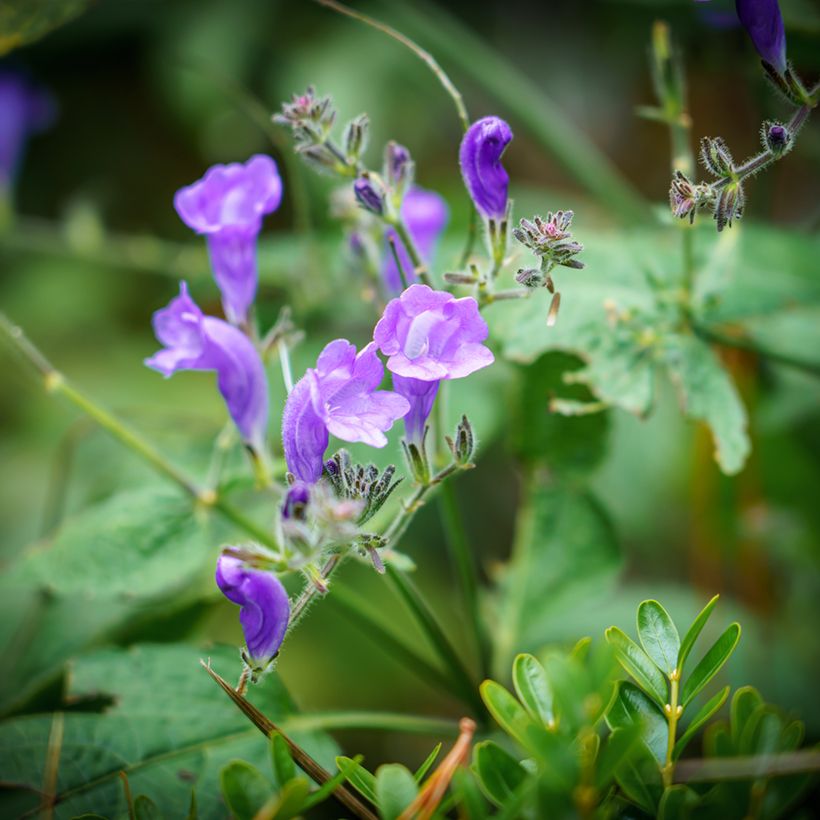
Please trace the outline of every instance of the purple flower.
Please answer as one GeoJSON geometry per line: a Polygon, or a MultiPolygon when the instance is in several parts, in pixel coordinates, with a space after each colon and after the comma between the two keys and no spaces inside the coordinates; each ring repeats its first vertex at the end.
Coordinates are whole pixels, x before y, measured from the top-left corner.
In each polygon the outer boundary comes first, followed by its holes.
{"type": "Polygon", "coordinates": [[[318,358],[316,368],[311,368],[294,387],[287,399],[282,420],[283,446],[288,469],[301,481],[314,484],[322,475],[323,456],[329,441],[329,433],[348,442],[360,441],[375,447],[383,447],[387,442],[384,432],[390,429],[394,421],[404,416],[409,410],[408,401],[394,392],[376,390],[383,379],[383,366],[377,355],[375,343],[369,343],[357,356],[355,347],[344,339],[338,339],[328,344],[318,358]]]}
{"type": "Polygon", "coordinates": [[[388,304],[374,331],[374,342],[388,358],[387,367],[393,373],[395,389],[407,398],[411,405],[405,424],[408,436],[412,438],[422,432],[436,394],[432,386],[426,391],[418,382],[438,385],[439,380],[461,378],[494,362],[493,353],[482,343],[488,336],[487,324],[480,315],[476,301],[471,296],[457,299],[448,292],[431,290],[427,285],[414,284],[388,304]]]}
{"type": "MultiPolygon", "coordinates": [[[[428,261],[434,251],[438,239],[447,223],[448,217],[448,208],[443,198],[437,193],[414,186],[407,193],[402,201],[401,217],[423,260],[428,261]]],[[[386,246],[382,276],[389,294],[398,294],[403,288],[400,274],[391,250],[386,246]]],[[[387,241],[391,235],[395,239],[397,253],[410,284],[415,280],[414,267],[403,244],[391,227],[385,234],[387,241]]]]}
{"type": "Polygon", "coordinates": [[[761,58],[775,68],[781,75],[786,72],[786,43],[784,26],[778,0],[736,0],[736,9],[739,19],[749,35],[761,58]]]}
{"type": "Polygon", "coordinates": [[[501,156],[513,136],[510,126],[498,117],[490,116],[477,121],[468,130],[463,137],[460,148],[460,163],[463,179],[477,210],[488,219],[500,220],[504,217],[507,206],[509,176],[501,164],[501,156]]]}
{"type": "Polygon", "coordinates": [[[19,75],[9,72],[0,74],[0,187],[7,185],[12,181],[19,164],[28,136],[48,127],[54,119],[55,105],[50,95],[32,85],[19,75]]]}
{"type": "Polygon", "coordinates": [[[146,365],[168,377],[180,370],[216,371],[219,389],[227,405],[229,413],[244,439],[258,452],[263,450],[268,417],[268,393],[267,380],[263,364],[255,347],[243,332],[223,320],[205,315],[189,296],[186,283],[182,281],[179,295],[170,302],[168,306],[154,313],[153,324],[156,337],[165,347],[145,361],[146,365]]]}
{"type": "Polygon", "coordinates": [[[222,554],[218,560],[215,578],[218,587],[229,600],[241,606],[240,619],[251,665],[256,669],[263,668],[275,657],[284,639],[289,620],[290,608],[287,592],[277,577],[268,572],[250,567],[237,558],[222,554]]]}
{"type": "Polygon", "coordinates": [[[263,216],[276,210],[282,201],[282,185],[275,161],[266,155],[255,155],[243,164],[215,165],[198,181],[177,191],[173,202],[181,219],[196,232],[206,236],[214,276],[221,292],[226,316],[234,325],[245,322],[257,289],[257,238],[261,228],[263,216]]]}

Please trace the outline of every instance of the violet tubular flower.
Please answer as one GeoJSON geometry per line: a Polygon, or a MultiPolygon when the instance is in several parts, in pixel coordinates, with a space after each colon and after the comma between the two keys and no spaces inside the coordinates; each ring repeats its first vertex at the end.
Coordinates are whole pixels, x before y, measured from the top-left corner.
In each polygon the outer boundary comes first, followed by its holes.
{"type": "Polygon", "coordinates": [[[494,116],[488,116],[472,124],[465,134],[461,142],[459,156],[462,175],[466,186],[476,208],[485,218],[498,221],[504,218],[507,207],[509,177],[501,162],[501,158],[513,135],[509,125],[503,120],[494,116]]]}
{"type": "Polygon", "coordinates": [[[323,457],[331,434],[347,442],[362,442],[375,447],[384,447],[387,442],[385,434],[396,420],[403,417],[409,410],[409,402],[397,393],[377,389],[383,378],[384,368],[377,355],[375,343],[370,343],[357,354],[354,346],[344,339],[338,339],[328,344],[318,358],[316,368],[310,368],[289,394],[282,417],[282,433],[285,458],[289,470],[298,480],[311,484],[319,480],[323,469],[323,457]]]}
{"type": "Polygon", "coordinates": [[[736,11],[741,23],[746,30],[761,58],[770,65],[781,75],[785,74],[787,68],[785,31],[778,0],[736,0],[736,11]]]}
{"type": "MultiPolygon", "coordinates": [[[[423,260],[429,262],[441,234],[446,226],[449,214],[446,202],[438,193],[413,186],[406,194],[401,205],[401,218],[423,260]]],[[[389,247],[386,247],[382,272],[382,276],[387,292],[392,295],[400,293],[403,287],[402,279],[395,259],[389,247]]],[[[403,270],[410,285],[416,280],[414,267],[405,247],[393,228],[389,228],[385,235],[387,242],[392,237],[395,242],[396,251],[403,270]]]]}
{"type": "Polygon", "coordinates": [[[435,398],[435,393],[441,380],[462,378],[494,362],[493,353],[482,343],[488,337],[488,326],[479,313],[478,303],[472,297],[456,298],[448,292],[436,291],[425,285],[415,283],[388,304],[374,331],[374,342],[388,358],[387,367],[394,374],[394,388],[408,399],[411,408],[405,418],[406,434],[411,441],[420,441],[435,398]]]}
{"type": "Polygon", "coordinates": [[[225,401],[230,415],[246,443],[257,453],[263,452],[268,419],[269,404],[267,379],[262,361],[252,342],[237,328],[221,319],[204,315],[189,295],[186,282],[181,282],[180,294],[171,301],[168,306],[154,313],[153,324],[156,337],[165,346],[153,356],[145,360],[146,365],[167,377],[181,370],[216,371],[219,390],[225,401]]]}
{"type": "Polygon", "coordinates": [[[285,637],[290,615],[290,604],[286,590],[277,577],[269,572],[248,566],[241,559],[223,554],[218,558],[215,579],[218,587],[228,600],[241,606],[240,620],[247,648],[247,661],[254,671],[261,671],[274,659],[285,637]]]}
{"type": "Polygon", "coordinates": [[[237,325],[245,323],[256,293],[258,276],[257,263],[257,240],[262,224],[262,218],[279,207],[282,197],[282,184],[275,161],[266,155],[255,155],[243,164],[213,165],[200,180],[177,191],[174,200],[175,209],[185,224],[199,234],[206,236],[214,277],[221,292],[225,314],[230,322],[237,325]]]}

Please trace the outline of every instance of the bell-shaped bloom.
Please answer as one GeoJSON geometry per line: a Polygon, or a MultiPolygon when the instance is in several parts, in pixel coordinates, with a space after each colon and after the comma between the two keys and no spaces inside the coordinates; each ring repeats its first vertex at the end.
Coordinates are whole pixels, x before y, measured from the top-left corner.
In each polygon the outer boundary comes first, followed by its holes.
{"type": "Polygon", "coordinates": [[[4,71],[0,75],[0,188],[12,183],[28,138],[31,134],[44,130],[52,123],[55,113],[55,106],[52,98],[47,93],[31,84],[19,74],[4,71]]]}
{"type": "Polygon", "coordinates": [[[286,590],[277,577],[269,572],[248,566],[241,559],[223,554],[217,561],[215,580],[220,590],[230,601],[241,606],[240,619],[251,665],[256,669],[265,668],[276,655],[285,637],[290,615],[290,605],[286,590]]]}
{"type": "Polygon", "coordinates": [[[775,68],[781,75],[786,72],[786,42],[784,26],[778,0],[736,0],[736,10],[741,23],[746,30],[761,58],[775,68]]]}
{"type": "Polygon", "coordinates": [[[463,136],[460,148],[460,165],[464,182],[477,210],[487,219],[500,220],[505,216],[507,206],[509,177],[501,162],[501,158],[513,135],[509,125],[503,120],[493,115],[474,122],[463,136]]]}
{"type": "Polygon", "coordinates": [[[406,436],[408,440],[418,443],[423,440],[426,423],[431,413],[440,384],[440,380],[426,381],[410,377],[404,377],[394,373],[392,378],[394,390],[406,398],[410,404],[410,409],[404,418],[406,436]]]}
{"type": "Polygon", "coordinates": [[[180,284],[180,294],[171,301],[168,306],[155,312],[153,319],[154,334],[164,347],[153,356],[145,360],[146,365],[168,377],[181,370],[216,371],[219,388],[232,418],[246,443],[259,452],[263,450],[268,418],[269,404],[267,380],[262,360],[252,342],[237,328],[221,319],[204,315],[188,294],[186,282],[180,284]]]}
{"type": "Polygon", "coordinates": [[[383,366],[377,355],[375,343],[370,343],[357,354],[355,347],[346,340],[338,339],[328,344],[320,354],[315,368],[310,368],[289,394],[282,417],[282,433],[285,458],[289,471],[298,479],[309,484],[318,481],[322,474],[324,453],[328,445],[330,433],[347,442],[363,442],[376,448],[387,444],[385,433],[397,419],[402,418],[409,410],[408,401],[394,392],[378,390],[384,374],[383,366]]]}
{"type": "MultiPolygon", "coordinates": [[[[414,186],[405,194],[401,207],[401,217],[423,260],[428,263],[434,252],[436,244],[448,221],[448,209],[445,201],[438,193],[414,186]]],[[[413,283],[416,279],[413,265],[401,240],[393,229],[389,228],[385,235],[386,239],[382,275],[388,293],[392,295],[400,293],[403,287],[401,277],[394,256],[388,244],[391,235],[395,241],[397,254],[409,284],[413,283]]]]}
{"type": "Polygon", "coordinates": [[[215,165],[198,181],[177,191],[173,202],[177,212],[186,225],[206,237],[214,276],[221,293],[225,313],[230,322],[238,324],[245,322],[257,288],[257,238],[261,229],[263,216],[277,210],[282,200],[282,184],[275,161],[266,155],[255,155],[243,164],[215,165]]]}
{"type": "Polygon", "coordinates": [[[374,331],[374,342],[388,358],[387,367],[394,375],[394,388],[407,398],[412,408],[406,420],[406,429],[409,437],[414,438],[423,430],[435,397],[434,389],[424,390],[418,381],[437,385],[440,380],[462,378],[494,362],[493,353],[482,343],[488,337],[488,326],[479,313],[477,302],[472,297],[456,298],[448,292],[436,291],[425,285],[415,283],[388,304],[374,331]]]}

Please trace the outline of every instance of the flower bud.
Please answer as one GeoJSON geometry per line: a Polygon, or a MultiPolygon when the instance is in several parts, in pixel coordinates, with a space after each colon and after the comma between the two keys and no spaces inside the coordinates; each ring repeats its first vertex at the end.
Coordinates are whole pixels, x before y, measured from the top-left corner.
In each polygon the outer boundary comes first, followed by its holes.
{"type": "Polygon", "coordinates": [[[361,114],[349,122],[345,128],[344,143],[346,155],[349,162],[355,163],[366,149],[368,143],[369,133],[369,119],[367,114],[361,114]]]}
{"type": "Polygon", "coordinates": [[[393,141],[389,141],[385,149],[384,164],[384,176],[387,185],[391,191],[400,201],[412,184],[414,176],[414,165],[409,150],[405,147],[393,141]]]}
{"type": "Polygon", "coordinates": [[[471,425],[466,415],[463,415],[457,427],[454,438],[446,437],[447,442],[453,455],[454,460],[459,466],[467,468],[472,466],[472,459],[475,449],[475,440],[471,425]]]}
{"type": "Polygon", "coordinates": [[[701,141],[700,150],[700,156],[702,164],[710,173],[719,178],[731,176],[734,172],[734,163],[730,152],[723,139],[719,137],[713,138],[704,137],[701,141]]]}
{"type": "Polygon", "coordinates": [[[764,148],[777,157],[781,156],[785,153],[789,151],[792,146],[792,139],[788,128],[783,124],[776,122],[765,122],[761,131],[762,141],[764,148]]]}
{"type": "Polygon", "coordinates": [[[420,442],[402,440],[402,444],[408,468],[415,482],[422,486],[427,486],[430,482],[431,473],[426,451],[424,440],[426,437],[427,429],[425,429],[424,436],[420,442]]]}
{"type": "Polygon", "coordinates": [[[697,204],[696,199],[695,189],[691,181],[679,170],[674,173],[669,193],[670,206],[674,216],[680,218],[689,217],[691,223],[693,223],[697,204]]]}
{"type": "Polygon", "coordinates": [[[477,210],[487,219],[502,220],[507,210],[509,176],[501,163],[501,158],[513,135],[509,125],[498,117],[490,116],[477,121],[472,124],[462,139],[459,156],[462,174],[465,184],[477,210]]]}
{"type": "Polygon", "coordinates": [[[310,499],[310,492],[309,485],[303,482],[295,481],[288,491],[282,507],[282,516],[286,519],[294,519],[302,521],[306,519],[307,506],[310,499]]]}
{"type": "Polygon", "coordinates": [[[736,0],[736,10],[741,23],[746,30],[761,58],[782,76],[787,70],[786,55],[786,42],[784,26],[778,0],[736,0]]]}
{"type": "Polygon", "coordinates": [[[721,189],[715,206],[714,217],[717,223],[717,229],[720,233],[727,225],[731,227],[734,221],[742,218],[745,205],[745,195],[742,185],[738,180],[728,184],[721,189]]]}
{"type": "Polygon", "coordinates": [[[526,269],[519,269],[519,270],[515,277],[516,281],[525,287],[532,288],[541,287],[545,281],[544,277],[540,270],[533,268],[526,269]]]}
{"type": "Polygon", "coordinates": [[[364,174],[355,181],[354,186],[354,193],[360,206],[366,210],[378,216],[384,215],[384,191],[372,181],[368,175],[364,174]]]}

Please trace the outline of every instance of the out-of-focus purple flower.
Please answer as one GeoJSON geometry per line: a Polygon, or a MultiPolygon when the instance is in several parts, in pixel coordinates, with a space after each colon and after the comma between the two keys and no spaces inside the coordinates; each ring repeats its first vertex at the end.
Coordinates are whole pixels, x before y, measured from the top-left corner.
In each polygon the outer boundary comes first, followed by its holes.
{"type": "Polygon", "coordinates": [[[173,202],[177,212],[186,225],[206,237],[214,276],[221,293],[226,316],[234,325],[245,322],[257,289],[257,238],[261,229],[263,216],[277,210],[282,200],[282,184],[275,161],[266,155],[255,155],[246,162],[212,166],[200,180],[177,191],[173,202]]]}
{"type": "Polygon", "coordinates": [[[153,324],[156,337],[165,346],[153,356],[145,360],[146,365],[168,377],[181,370],[216,371],[218,386],[233,420],[245,441],[258,452],[263,450],[268,417],[268,387],[264,366],[254,345],[239,329],[221,319],[204,315],[188,294],[186,282],[180,284],[180,294],[171,301],[168,306],[154,313],[153,324]]]}
{"type": "Polygon", "coordinates": [[[285,637],[290,615],[290,607],[287,592],[277,577],[269,572],[250,567],[238,558],[222,554],[218,560],[215,578],[219,588],[229,600],[241,606],[240,619],[251,665],[256,669],[263,668],[275,657],[285,637]]]}
{"type": "Polygon", "coordinates": [[[510,126],[503,120],[494,116],[489,116],[473,123],[463,137],[460,148],[460,163],[463,179],[477,210],[488,219],[500,220],[504,217],[507,206],[509,177],[501,162],[502,155],[513,136],[510,126]]]}
{"type": "Polygon", "coordinates": [[[739,19],[749,35],[761,58],[775,68],[781,75],[786,72],[786,43],[784,26],[778,0],[736,0],[736,9],[739,19]]]}
{"type": "Polygon", "coordinates": [[[450,293],[433,290],[426,285],[414,284],[388,304],[374,331],[374,342],[388,358],[387,367],[394,375],[394,387],[407,398],[411,406],[405,423],[408,437],[415,439],[422,431],[436,395],[432,385],[426,390],[416,382],[434,383],[437,388],[439,380],[461,378],[494,362],[493,353],[482,342],[488,337],[488,326],[479,313],[477,302],[471,296],[457,299],[450,293]]]}
{"type": "MultiPolygon", "coordinates": [[[[438,240],[448,221],[448,209],[445,201],[438,193],[413,186],[407,193],[402,201],[401,217],[408,231],[424,261],[428,262],[433,254],[438,240]]],[[[414,267],[401,240],[393,229],[389,228],[386,232],[386,246],[382,274],[386,289],[391,294],[398,294],[403,287],[399,270],[388,243],[391,236],[395,239],[397,253],[409,284],[416,280],[414,267]]]]}
{"type": "Polygon", "coordinates": [[[367,176],[362,176],[355,181],[353,188],[357,202],[366,210],[376,215],[382,215],[384,212],[384,191],[379,187],[367,176]]]}
{"type": "Polygon", "coordinates": [[[305,510],[310,500],[310,486],[303,482],[297,481],[289,488],[284,502],[282,508],[282,516],[286,519],[296,519],[303,520],[305,516],[305,510]]]}
{"type": "Polygon", "coordinates": [[[55,118],[56,107],[52,97],[41,89],[33,85],[20,75],[10,72],[0,72],[0,187],[4,187],[12,182],[20,162],[27,139],[30,135],[48,128],[55,118]]]}
{"type": "Polygon", "coordinates": [[[384,434],[396,420],[403,417],[410,410],[408,401],[396,393],[377,389],[383,378],[383,366],[377,355],[375,343],[370,343],[357,354],[354,346],[344,339],[338,339],[328,344],[318,358],[316,368],[310,368],[289,394],[283,414],[282,429],[284,452],[288,468],[301,482],[314,483],[322,476],[323,456],[329,441],[329,433],[347,442],[360,441],[375,447],[383,447],[388,442],[384,434]]]}

